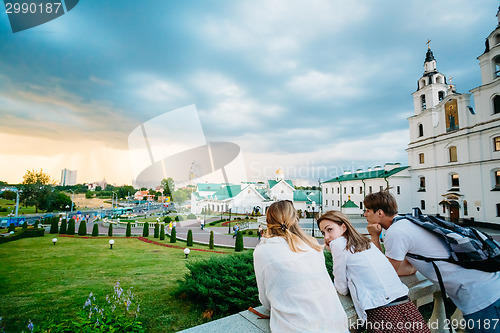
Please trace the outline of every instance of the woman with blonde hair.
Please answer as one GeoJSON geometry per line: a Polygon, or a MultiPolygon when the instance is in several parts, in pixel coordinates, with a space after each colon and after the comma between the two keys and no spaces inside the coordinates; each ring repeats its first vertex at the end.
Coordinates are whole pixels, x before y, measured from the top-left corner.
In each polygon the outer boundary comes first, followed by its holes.
{"type": "Polygon", "coordinates": [[[340,294],[346,295],[350,293],[358,317],[365,325],[368,333],[389,333],[393,332],[406,333],[430,333],[429,329],[418,310],[408,297],[408,288],[402,283],[392,265],[381,251],[366,237],[360,234],[344,214],[338,211],[328,211],[319,218],[317,222],[319,228],[325,238],[325,247],[331,250],[333,261],[333,271],[335,287],[340,294]]]}
{"type": "Polygon", "coordinates": [[[348,332],[347,318],[325,266],[322,248],[314,238],[306,235],[299,225],[297,213],[291,201],[278,201],[268,207],[266,215],[267,229],[261,241],[254,251],[254,267],[261,303],[270,310],[270,327],[272,332],[348,332]]]}

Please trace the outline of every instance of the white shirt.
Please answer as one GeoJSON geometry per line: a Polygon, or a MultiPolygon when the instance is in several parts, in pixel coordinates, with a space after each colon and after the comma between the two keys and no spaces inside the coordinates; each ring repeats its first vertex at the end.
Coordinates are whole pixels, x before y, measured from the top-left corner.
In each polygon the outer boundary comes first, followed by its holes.
{"type": "Polygon", "coordinates": [[[347,318],[326,268],[323,253],[304,245],[305,252],[292,252],[284,238],[274,237],[269,239],[263,238],[254,251],[254,265],[260,300],[262,304],[270,310],[270,327],[272,332],[348,332],[347,318]]]}
{"type": "Polygon", "coordinates": [[[408,288],[401,281],[393,267],[384,254],[372,243],[370,249],[354,253],[345,249],[347,241],[345,237],[342,236],[330,242],[330,247],[333,259],[333,264],[334,284],[339,293],[346,295],[349,291],[359,319],[366,320],[367,316],[365,310],[372,309],[385,305],[398,298],[408,295],[408,288]]]}
{"type": "MultiPolygon", "coordinates": [[[[435,261],[441,273],[446,292],[464,315],[471,314],[487,307],[500,298],[500,272],[490,273],[472,269],[466,269],[458,265],[442,261],[435,261]]],[[[400,261],[404,260],[407,253],[436,258],[448,258],[450,254],[448,247],[444,241],[431,232],[404,219],[393,223],[387,230],[384,240],[387,257],[400,261]]],[[[437,285],[439,285],[432,263],[407,257],[406,259],[423,275],[437,285]]]]}

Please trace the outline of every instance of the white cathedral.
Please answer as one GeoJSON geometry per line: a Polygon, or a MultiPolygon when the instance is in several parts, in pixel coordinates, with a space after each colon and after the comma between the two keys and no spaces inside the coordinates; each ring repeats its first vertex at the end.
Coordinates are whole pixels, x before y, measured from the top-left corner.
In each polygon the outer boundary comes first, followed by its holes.
{"type": "Polygon", "coordinates": [[[453,85],[447,83],[446,76],[438,71],[433,53],[428,47],[424,63],[424,73],[417,83],[417,90],[413,93],[414,115],[408,118],[410,131],[410,141],[407,149],[409,167],[388,165],[383,169],[364,171],[359,170],[354,174],[349,173],[324,182],[322,188],[323,210],[334,209],[345,210],[349,208],[351,212],[362,213],[362,200],[367,193],[389,186],[398,201],[400,213],[410,212],[411,207],[420,207],[424,213],[438,215],[455,222],[461,221],[473,223],[482,222],[500,224],[500,7],[497,13],[498,25],[486,39],[486,47],[484,53],[478,57],[481,73],[482,85],[470,90],[470,93],[458,93],[453,85]],[[475,106],[471,104],[471,96],[474,100],[475,106]]]}

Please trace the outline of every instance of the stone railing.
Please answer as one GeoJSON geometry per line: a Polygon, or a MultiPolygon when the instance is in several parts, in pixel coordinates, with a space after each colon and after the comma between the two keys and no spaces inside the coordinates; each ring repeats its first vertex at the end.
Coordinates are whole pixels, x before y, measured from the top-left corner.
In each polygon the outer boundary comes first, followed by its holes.
{"type": "MultiPolygon", "coordinates": [[[[401,280],[408,286],[410,299],[418,306],[434,302],[433,312],[428,323],[432,333],[439,333],[450,332],[445,326],[446,320],[444,306],[440,291],[435,285],[426,279],[420,273],[410,276],[402,277],[401,280]]],[[[236,314],[204,324],[181,331],[187,333],[212,333],[227,332],[266,333],[270,332],[269,319],[260,319],[257,315],[247,310],[236,314]]],[[[341,302],[349,320],[350,330],[353,333],[358,332],[355,327],[357,320],[357,316],[351,298],[348,296],[339,295],[341,302]]],[[[462,317],[461,313],[458,309],[452,317],[452,321],[456,320],[459,321],[462,317]]],[[[260,306],[254,309],[266,315],[270,314],[265,307],[260,306]]]]}

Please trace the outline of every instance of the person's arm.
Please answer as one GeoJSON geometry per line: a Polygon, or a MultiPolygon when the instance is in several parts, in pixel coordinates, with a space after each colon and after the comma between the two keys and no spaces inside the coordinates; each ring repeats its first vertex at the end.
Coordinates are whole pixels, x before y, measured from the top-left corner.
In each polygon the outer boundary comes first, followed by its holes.
{"type": "Polygon", "coordinates": [[[333,240],[330,245],[333,261],[333,266],[334,284],[338,292],[343,295],[347,295],[349,292],[348,288],[346,270],[347,270],[346,263],[346,250],[335,246],[333,240]]]}
{"type": "Polygon", "coordinates": [[[367,227],[367,229],[369,233],[371,238],[371,242],[383,253],[382,248],[380,242],[380,235],[382,231],[382,226],[379,224],[368,224],[367,227]]]}
{"type": "Polygon", "coordinates": [[[417,271],[415,267],[413,266],[405,259],[401,261],[388,258],[389,261],[397,272],[398,276],[406,276],[415,274],[417,271]]]}
{"type": "Polygon", "coordinates": [[[255,274],[258,290],[259,295],[259,299],[262,305],[264,305],[268,310],[272,309],[269,301],[266,295],[266,287],[264,278],[265,274],[265,270],[260,269],[262,264],[262,260],[261,257],[255,255],[255,251],[254,254],[254,268],[255,274]]]}

